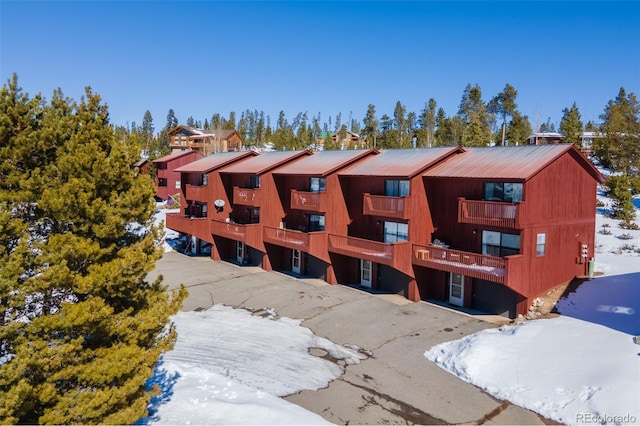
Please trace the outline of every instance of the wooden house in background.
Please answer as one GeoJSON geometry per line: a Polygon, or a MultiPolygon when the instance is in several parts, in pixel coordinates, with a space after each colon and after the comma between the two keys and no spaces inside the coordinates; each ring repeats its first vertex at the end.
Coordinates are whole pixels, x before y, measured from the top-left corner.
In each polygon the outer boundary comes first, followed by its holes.
{"type": "Polygon", "coordinates": [[[243,144],[242,138],[238,132],[234,130],[222,129],[198,129],[190,126],[180,125],[169,131],[170,145],[172,152],[188,149],[199,151],[202,156],[207,156],[219,152],[238,151],[242,150],[243,144]]]}
{"type": "Polygon", "coordinates": [[[177,151],[165,156],[152,161],[156,169],[156,177],[155,181],[157,190],[156,195],[156,200],[166,200],[170,195],[174,195],[181,192],[180,176],[180,172],[175,170],[179,167],[197,160],[202,157],[199,152],[187,149],[183,151],[177,151]]]}

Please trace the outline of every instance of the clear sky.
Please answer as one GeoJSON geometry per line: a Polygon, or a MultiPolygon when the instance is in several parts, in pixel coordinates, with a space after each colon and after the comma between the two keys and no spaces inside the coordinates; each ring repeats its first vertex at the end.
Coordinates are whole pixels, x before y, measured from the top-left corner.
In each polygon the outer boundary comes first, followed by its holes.
{"type": "Polygon", "coordinates": [[[640,1],[608,2],[428,1],[396,2],[291,1],[287,2],[145,1],[0,1],[0,76],[4,85],[15,71],[21,87],[32,96],[39,92],[49,100],[54,89],[60,87],[65,95],[78,100],[88,85],[109,105],[111,121],[116,124],[141,123],[145,110],[151,111],[156,129],[164,127],[168,110],[172,108],[181,124],[190,116],[203,122],[217,112],[226,117],[235,110],[237,120],[245,109],[265,111],[274,126],[282,109],[290,123],[299,112],[307,112],[309,117],[320,113],[323,122],[341,112],[343,124],[351,117],[362,121],[369,104],[375,105],[378,118],[385,113],[392,116],[397,100],[418,115],[430,97],[450,116],[456,114],[466,84],[479,85],[485,102],[500,92],[508,82],[518,90],[518,109],[528,117],[533,127],[550,119],[558,126],[564,108],[576,103],[584,121],[597,121],[608,101],[614,99],[621,87],[640,95],[640,1]]]}

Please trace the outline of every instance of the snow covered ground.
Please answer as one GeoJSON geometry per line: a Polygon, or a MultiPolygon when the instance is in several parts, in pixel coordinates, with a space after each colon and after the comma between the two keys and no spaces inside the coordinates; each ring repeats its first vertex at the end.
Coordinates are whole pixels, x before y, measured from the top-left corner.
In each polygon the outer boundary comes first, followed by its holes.
{"type": "MultiPolygon", "coordinates": [[[[597,197],[606,204],[597,213],[596,256],[595,270],[605,274],[580,285],[576,291],[561,298],[555,306],[561,317],[531,321],[514,326],[507,326],[482,331],[459,340],[438,345],[425,352],[425,357],[447,371],[501,399],[507,400],[552,419],[567,424],[638,424],[640,420],[640,345],[634,343],[633,337],[640,334],[640,231],[625,230],[618,227],[618,222],[604,216],[611,202],[602,193],[597,197]]],[[[634,203],[638,211],[636,218],[640,222],[640,199],[636,198],[634,203]]]]}
{"type": "MultiPolygon", "coordinates": [[[[640,232],[620,229],[616,221],[604,217],[611,202],[602,195],[598,196],[606,205],[597,211],[597,231],[608,229],[611,235],[596,233],[596,271],[605,274],[583,284],[557,303],[561,317],[526,322],[519,325],[486,330],[453,342],[448,342],[426,350],[425,357],[444,369],[498,397],[535,411],[549,418],[568,424],[637,424],[640,420],[640,346],[633,343],[633,336],[640,334],[640,246],[640,232]],[[631,239],[617,238],[628,233],[631,239]]],[[[150,416],[141,420],[139,424],[327,424],[323,418],[278,397],[307,389],[320,389],[340,375],[345,365],[359,362],[358,348],[344,348],[315,335],[296,320],[275,317],[273,312],[252,313],[218,305],[201,312],[181,312],[173,317],[179,334],[175,348],[164,356],[152,381],[163,389],[150,406],[150,416]],[[335,363],[310,354],[310,348],[328,355],[335,363]]],[[[158,221],[164,219],[167,210],[161,209],[156,216],[158,221]]],[[[166,240],[171,241],[178,234],[168,231],[166,240]]],[[[640,199],[634,199],[635,206],[640,208],[640,199]]],[[[165,240],[165,250],[172,249],[165,240]]]]}
{"type": "Polygon", "coordinates": [[[162,391],[152,402],[149,417],[141,420],[139,424],[328,424],[323,418],[279,397],[296,393],[303,390],[313,390],[325,387],[342,374],[346,365],[358,363],[365,357],[354,348],[343,347],[315,335],[307,328],[300,326],[301,321],[278,317],[269,309],[254,313],[215,304],[210,310],[198,312],[180,312],[172,318],[179,333],[175,348],[164,355],[151,384],[158,384],[162,391]]]}

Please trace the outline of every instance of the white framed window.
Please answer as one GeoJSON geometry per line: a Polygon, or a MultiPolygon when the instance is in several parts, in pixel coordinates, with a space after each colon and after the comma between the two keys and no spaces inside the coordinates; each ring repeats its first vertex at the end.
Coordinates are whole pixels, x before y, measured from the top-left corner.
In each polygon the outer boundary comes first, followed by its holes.
{"type": "Polygon", "coordinates": [[[177,189],[181,189],[181,183],[179,180],[175,182],[175,188],[177,189]]]}
{"type": "Polygon", "coordinates": [[[202,173],[202,180],[201,178],[202,184],[202,186],[206,186],[208,183],[208,176],[205,172],[203,175],[202,173]]]}
{"type": "Polygon", "coordinates": [[[254,189],[259,188],[260,188],[261,178],[260,180],[260,175],[253,175],[251,176],[250,177],[250,188],[254,189]]]}
{"type": "Polygon", "coordinates": [[[537,234],[536,243],[536,255],[539,256],[544,256],[546,251],[546,234],[544,233],[539,233],[537,234]]]}

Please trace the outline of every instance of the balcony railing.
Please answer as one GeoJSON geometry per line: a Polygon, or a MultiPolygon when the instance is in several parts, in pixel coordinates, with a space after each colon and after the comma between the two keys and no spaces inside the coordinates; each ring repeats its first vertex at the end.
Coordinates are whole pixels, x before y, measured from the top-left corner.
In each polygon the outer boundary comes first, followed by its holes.
{"type": "Polygon", "coordinates": [[[292,189],[291,192],[291,203],[290,208],[318,212],[325,212],[329,209],[327,205],[328,201],[326,192],[310,192],[300,191],[292,189]]]}
{"type": "Polygon", "coordinates": [[[192,235],[207,242],[213,242],[209,228],[209,220],[205,217],[195,217],[187,216],[177,213],[168,213],[166,216],[165,227],[182,233],[192,235]]]}
{"type": "Polygon", "coordinates": [[[211,219],[211,233],[214,235],[223,237],[228,239],[240,241],[254,247],[258,246],[261,236],[261,224],[240,224],[228,222],[216,219],[211,219]]]}
{"type": "Polygon", "coordinates": [[[234,187],[233,190],[233,203],[243,205],[255,207],[259,207],[261,200],[261,190],[257,188],[253,189],[234,187]]]}
{"type": "Polygon", "coordinates": [[[410,255],[411,246],[409,242],[387,243],[354,237],[334,235],[329,235],[329,251],[346,256],[362,259],[391,266],[400,270],[405,270],[411,264],[407,262],[410,255]]]}
{"type": "Polygon", "coordinates": [[[521,229],[525,223],[523,215],[526,209],[526,203],[522,202],[516,203],[470,200],[463,198],[458,198],[458,221],[461,223],[466,223],[514,229],[521,229]]]}
{"type": "Polygon", "coordinates": [[[295,230],[264,226],[263,234],[264,242],[273,244],[293,249],[304,251],[322,259],[327,258],[326,251],[326,235],[325,231],[305,232],[295,230]]]}
{"type": "Polygon", "coordinates": [[[524,271],[524,258],[521,254],[509,256],[504,258],[457,250],[436,246],[413,245],[413,264],[443,271],[455,273],[502,284],[515,290],[526,296],[527,288],[522,278],[524,271]]]}
{"type": "Polygon", "coordinates": [[[408,219],[410,218],[410,208],[411,198],[407,196],[402,197],[388,196],[372,195],[366,192],[363,197],[363,215],[371,215],[382,216],[391,218],[408,219]]]}
{"type": "Polygon", "coordinates": [[[199,186],[187,184],[185,190],[185,197],[187,200],[198,201],[203,201],[203,202],[207,201],[207,197],[206,192],[207,186],[199,186]]]}

